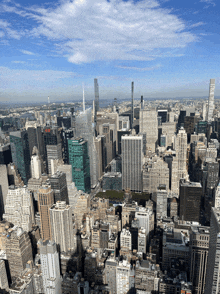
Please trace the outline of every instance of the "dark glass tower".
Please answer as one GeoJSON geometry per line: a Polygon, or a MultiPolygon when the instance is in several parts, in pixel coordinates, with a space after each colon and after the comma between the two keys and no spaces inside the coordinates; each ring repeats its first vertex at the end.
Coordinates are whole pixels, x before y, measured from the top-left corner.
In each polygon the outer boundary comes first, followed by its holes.
{"type": "Polygon", "coordinates": [[[31,176],[30,175],[30,155],[28,137],[27,131],[17,131],[15,132],[11,132],[10,134],[10,138],[12,157],[13,163],[14,163],[25,185],[27,184],[28,180],[31,176]]]}
{"type": "Polygon", "coordinates": [[[38,149],[39,153],[43,158],[44,154],[43,136],[42,134],[41,127],[39,126],[35,128],[33,127],[31,127],[27,129],[28,134],[29,148],[30,152],[30,156],[32,156],[32,152],[35,145],[38,149]]]}
{"type": "Polygon", "coordinates": [[[90,186],[91,188],[90,179],[90,163],[89,159],[87,142],[82,138],[75,138],[77,139],[72,139],[68,140],[69,156],[69,162],[72,166],[72,177],[73,181],[78,190],[81,190],[85,192],[89,192],[91,191],[90,186]]]}
{"type": "Polygon", "coordinates": [[[65,164],[69,164],[69,157],[68,144],[68,140],[74,137],[74,133],[72,129],[68,130],[63,130],[62,132],[62,136],[63,152],[63,159],[65,164]]]}

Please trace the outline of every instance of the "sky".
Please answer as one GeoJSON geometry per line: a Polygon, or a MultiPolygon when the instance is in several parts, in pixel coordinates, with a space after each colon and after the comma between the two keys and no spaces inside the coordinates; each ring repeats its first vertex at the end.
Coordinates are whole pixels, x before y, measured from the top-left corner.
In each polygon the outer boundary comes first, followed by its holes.
{"type": "Polygon", "coordinates": [[[216,0],[125,0],[64,0],[48,2],[41,0],[0,0],[0,101],[19,102],[27,101],[40,102],[46,102],[49,95],[50,102],[80,100],[85,87],[85,98],[89,100],[94,99],[94,78],[98,78],[100,99],[129,98],[131,94],[131,82],[134,81],[134,97],[139,98],[142,94],[145,99],[149,98],[208,97],[210,78],[216,78],[215,96],[220,95],[220,76],[219,72],[220,62],[220,23],[219,19],[220,9],[220,3],[216,0]]]}

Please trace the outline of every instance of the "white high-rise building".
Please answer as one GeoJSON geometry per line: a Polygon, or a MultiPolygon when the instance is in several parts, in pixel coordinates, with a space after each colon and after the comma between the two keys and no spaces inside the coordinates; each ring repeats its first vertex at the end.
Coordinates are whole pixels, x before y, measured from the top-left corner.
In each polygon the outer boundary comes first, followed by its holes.
{"type": "Polygon", "coordinates": [[[50,211],[50,218],[51,226],[52,238],[56,243],[56,244],[60,246],[60,252],[66,252],[70,250],[75,250],[76,248],[76,236],[74,236],[73,231],[72,212],[72,208],[70,205],[66,205],[66,201],[58,201],[49,209],[50,211]]]}
{"type": "Polygon", "coordinates": [[[171,189],[174,196],[178,197],[179,195],[179,183],[180,179],[183,179],[188,180],[189,178],[187,168],[187,136],[186,132],[183,127],[181,127],[176,137],[175,147],[176,153],[176,157],[173,158],[172,167],[172,172],[171,189]]]}
{"type": "Polygon", "coordinates": [[[8,284],[8,280],[5,266],[5,262],[4,260],[0,260],[0,289],[3,289],[8,290],[9,285],[8,284]]]}
{"type": "Polygon", "coordinates": [[[152,226],[154,222],[154,215],[152,210],[144,207],[138,207],[136,210],[135,214],[135,218],[137,219],[139,224],[138,227],[139,228],[144,228],[146,233],[147,241],[149,240],[149,234],[152,229],[152,226]]]}
{"type": "Polygon", "coordinates": [[[220,253],[220,208],[212,208],[211,213],[210,234],[209,249],[207,267],[206,275],[206,279],[205,294],[216,294],[220,293],[220,257],[219,259],[220,253]]]}
{"type": "Polygon", "coordinates": [[[97,185],[98,181],[98,158],[95,145],[94,138],[94,130],[92,124],[92,115],[91,108],[89,108],[82,112],[77,116],[76,117],[75,125],[76,137],[81,137],[86,141],[88,142],[88,147],[90,163],[90,171],[91,187],[93,188],[97,185]]]}
{"type": "Polygon", "coordinates": [[[57,251],[56,244],[56,243],[52,241],[47,241],[43,242],[41,239],[39,242],[40,251],[41,267],[41,268],[43,280],[44,292],[47,294],[58,294],[62,293],[61,288],[61,279],[60,272],[59,255],[57,251]]]}
{"type": "Polygon", "coordinates": [[[123,190],[128,189],[138,192],[142,192],[142,181],[143,159],[143,136],[141,135],[124,135],[126,136],[122,136],[122,188],[123,190]]]}
{"type": "Polygon", "coordinates": [[[33,155],[31,158],[31,172],[32,178],[39,179],[41,176],[41,163],[40,159],[38,155],[33,155]]]}
{"type": "Polygon", "coordinates": [[[62,159],[62,144],[60,143],[56,145],[46,145],[47,153],[48,169],[48,171],[50,175],[52,174],[51,161],[51,160],[55,159],[60,160],[62,159]]]}
{"type": "Polygon", "coordinates": [[[127,260],[124,260],[120,262],[116,269],[116,280],[117,290],[117,294],[125,294],[129,293],[129,290],[134,287],[134,277],[135,275],[134,270],[130,264],[127,260]]]}
{"type": "Polygon", "coordinates": [[[126,250],[132,250],[132,239],[131,232],[128,230],[124,228],[123,228],[120,235],[120,243],[121,249],[126,250]]]}
{"type": "Polygon", "coordinates": [[[6,199],[5,212],[3,215],[3,219],[16,225],[20,227],[25,231],[28,232],[32,230],[32,225],[35,223],[34,216],[33,200],[30,192],[27,188],[10,186],[8,192],[7,198],[6,199]]]}
{"type": "Polygon", "coordinates": [[[209,95],[208,106],[207,117],[207,121],[209,122],[213,121],[213,117],[214,105],[214,99],[215,83],[215,79],[210,79],[209,95]]]}

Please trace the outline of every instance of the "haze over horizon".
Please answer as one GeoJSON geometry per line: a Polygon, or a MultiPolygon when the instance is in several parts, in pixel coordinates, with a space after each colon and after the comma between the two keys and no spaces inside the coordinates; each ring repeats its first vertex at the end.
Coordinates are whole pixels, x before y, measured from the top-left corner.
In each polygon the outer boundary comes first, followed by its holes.
{"type": "Polygon", "coordinates": [[[19,101],[23,102],[32,100],[46,102],[49,95],[51,102],[71,100],[79,100],[82,95],[82,82],[85,86],[85,97],[89,100],[94,99],[94,78],[98,78],[100,93],[100,99],[126,98],[130,96],[131,81],[134,81],[134,96],[148,98],[208,97],[210,78],[216,78],[215,96],[220,96],[219,84],[220,78],[218,70],[220,58],[219,37],[219,23],[218,19],[219,5],[217,1],[207,0],[190,1],[160,0],[145,1],[101,0],[76,0],[72,1],[62,0],[56,2],[36,1],[19,0],[20,1],[3,0],[0,5],[0,48],[1,52],[0,63],[0,101],[19,101]]]}

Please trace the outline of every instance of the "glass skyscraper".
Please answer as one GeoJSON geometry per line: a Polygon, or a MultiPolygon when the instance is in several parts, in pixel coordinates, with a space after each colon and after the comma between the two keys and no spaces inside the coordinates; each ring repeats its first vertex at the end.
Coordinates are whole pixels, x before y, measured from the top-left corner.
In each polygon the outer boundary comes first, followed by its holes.
{"type": "Polygon", "coordinates": [[[27,184],[29,178],[31,177],[30,172],[30,155],[28,137],[27,131],[17,131],[15,132],[11,132],[10,135],[10,140],[12,156],[13,163],[14,163],[25,185],[27,184]]]}
{"type": "Polygon", "coordinates": [[[81,190],[88,193],[91,191],[90,174],[90,164],[88,152],[88,145],[86,141],[85,142],[83,138],[78,138],[74,139],[69,139],[68,141],[69,153],[69,162],[72,166],[72,177],[73,181],[78,190],[81,190]]]}

